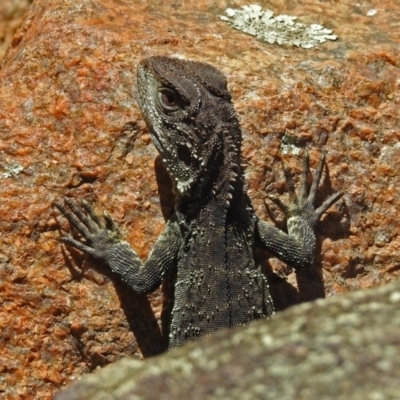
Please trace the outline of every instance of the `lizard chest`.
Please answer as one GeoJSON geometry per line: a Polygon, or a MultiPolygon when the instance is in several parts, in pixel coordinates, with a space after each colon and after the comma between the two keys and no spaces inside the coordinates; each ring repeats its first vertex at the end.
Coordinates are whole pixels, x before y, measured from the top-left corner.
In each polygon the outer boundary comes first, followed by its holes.
{"type": "Polygon", "coordinates": [[[177,345],[225,327],[229,327],[246,324],[255,319],[268,315],[265,299],[269,297],[265,278],[255,260],[253,232],[249,229],[242,229],[236,225],[216,226],[208,225],[208,229],[201,227],[197,227],[186,236],[177,267],[177,274],[174,292],[174,302],[170,333],[170,347],[177,345]]]}

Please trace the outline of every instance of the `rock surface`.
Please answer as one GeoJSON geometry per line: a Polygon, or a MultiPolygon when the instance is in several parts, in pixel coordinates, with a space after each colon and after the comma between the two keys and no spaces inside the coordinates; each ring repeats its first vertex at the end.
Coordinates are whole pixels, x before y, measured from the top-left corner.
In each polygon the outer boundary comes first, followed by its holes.
{"type": "Polygon", "coordinates": [[[309,50],[265,44],[228,26],[218,18],[229,5],[225,1],[167,2],[88,0],[84,4],[63,0],[38,0],[34,1],[1,64],[0,77],[0,375],[0,393],[6,399],[51,398],[53,393],[71,380],[129,354],[141,358],[159,353],[164,348],[159,328],[162,299],[160,290],[148,297],[134,294],[110,276],[101,274],[102,268],[59,245],[59,226],[67,230],[69,225],[52,210],[51,203],[63,196],[86,199],[109,212],[144,260],[165,224],[159,201],[166,197],[159,168],[153,169],[156,155],[135,100],[135,76],[138,60],[151,55],[179,56],[211,63],[226,74],[244,132],[243,154],[250,193],[259,217],[270,219],[264,207],[264,189],[280,196],[286,192],[279,161],[282,157],[298,172],[301,166],[297,156],[285,154],[307,146],[314,166],[321,150],[326,148],[330,175],[321,192],[322,197],[334,189],[345,192],[343,207],[332,209],[320,226],[320,247],[315,270],[300,279],[301,298],[290,284],[295,283],[295,273],[272,258],[265,265],[279,309],[310,297],[331,296],[357,289],[380,285],[399,276],[400,244],[398,216],[400,177],[400,30],[400,3],[391,1],[352,4],[343,0],[335,2],[271,0],[268,6],[277,14],[295,15],[305,24],[320,23],[332,30],[340,39],[309,50]]]}
{"type": "Polygon", "coordinates": [[[7,49],[10,45],[13,39],[15,33],[21,23],[22,18],[32,2],[32,0],[2,0],[0,4],[0,60],[2,59],[7,49]]]}
{"type": "Polygon", "coordinates": [[[141,362],[129,359],[122,360],[94,374],[86,376],[56,396],[56,400],[136,399],[141,400],[161,399],[165,400],[182,399],[236,399],[241,400],[252,399],[344,399],[397,399],[400,387],[398,373],[400,366],[400,281],[377,288],[363,290],[337,297],[296,306],[279,314],[271,321],[259,321],[245,328],[222,331],[164,355],[141,362]]]}

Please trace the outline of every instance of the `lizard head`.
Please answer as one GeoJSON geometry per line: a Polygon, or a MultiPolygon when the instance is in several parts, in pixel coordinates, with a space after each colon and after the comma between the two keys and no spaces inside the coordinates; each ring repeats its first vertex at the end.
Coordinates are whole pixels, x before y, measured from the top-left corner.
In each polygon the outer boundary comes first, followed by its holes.
{"type": "Polygon", "coordinates": [[[138,101],[151,135],[153,142],[160,154],[168,172],[173,179],[177,192],[182,196],[193,195],[194,189],[199,194],[201,187],[208,183],[216,164],[223,155],[228,133],[234,132],[236,136],[233,140],[229,139],[229,151],[236,146],[239,152],[241,137],[238,122],[227,86],[226,78],[220,71],[208,64],[166,57],[151,57],[140,61],[137,73],[138,101]]]}

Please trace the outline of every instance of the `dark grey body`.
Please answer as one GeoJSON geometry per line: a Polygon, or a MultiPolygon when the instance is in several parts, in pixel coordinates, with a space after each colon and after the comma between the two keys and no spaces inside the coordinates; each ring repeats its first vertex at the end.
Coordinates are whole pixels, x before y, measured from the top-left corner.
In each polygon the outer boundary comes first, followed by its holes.
{"type": "Polygon", "coordinates": [[[265,276],[261,272],[255,257],[255,232],[256,218],[245,209],[239,207],[231,213],[233,217],[229,218],[220,210],[224,207],[215,203],[215,213],[210,213],[210,204],[206,204],[194,221],[189,222],[187,233],[180,230],[177,223],[175,226],[181,242],[177,264],[177,277],[175,285],[174,302],[170,332],[170,344],[174,346],[224,327],[229,327],[247,324],[249,321],[273,314],[273,306],[265,276]]]}
{"type": "Polygon", "coordinates": [[[295,193],[291,173],[284,167],[290,195],[290,203],[287,207],[277,199],[273,199],[283,210],[287,217],[288,234],[258,219],[254,212],[247,194],[240,160],[241,150],[241,132],[224,76],[210,65],[164,57],[152,57],[141,62],[138,68],[139,103],[153,140],[173,181],[176,195],[175,212],[144,264],[127,242],[123,241],[109,216],[101,220],[84,201],[81,208],[66,198],[68,208],[61,204],[56,205],[83,237],[84,242],[66,236],[62,241],[102,260],[137,292],[150,292],[158,286],[167,272],[174,270],[176,277],[170,332],[169,347],[173,347],[222,328],[247,324],[252,320],[272,315],[274,310],[266,279],[262,273],[256,255],[256,247],[267,249],[281,259],[297,268],[305,268],[313,262],[315,247],[314,228],[321,216],[342,195],[338,193],[331,196],[318,208],[314,207],[316,191],[322,174],[324,157],[320,160],[311,189],[308,191],[308,156],[304,156],[304,165],[299,197],[295,193]]]}

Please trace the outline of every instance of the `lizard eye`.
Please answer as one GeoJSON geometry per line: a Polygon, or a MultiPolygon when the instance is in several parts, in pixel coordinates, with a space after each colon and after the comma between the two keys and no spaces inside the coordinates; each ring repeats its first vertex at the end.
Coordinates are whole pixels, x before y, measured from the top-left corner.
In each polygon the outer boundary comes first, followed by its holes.
{"type": "Polygon", "coordinates": [[[169,89],[165,88],[164,88],[159,91],[159,98],[162,105],[163,106],[168,109],[176,109],[178,108],[180,103],[181,103],[180,98],[180,96],[175,92],[169,89]]]}

